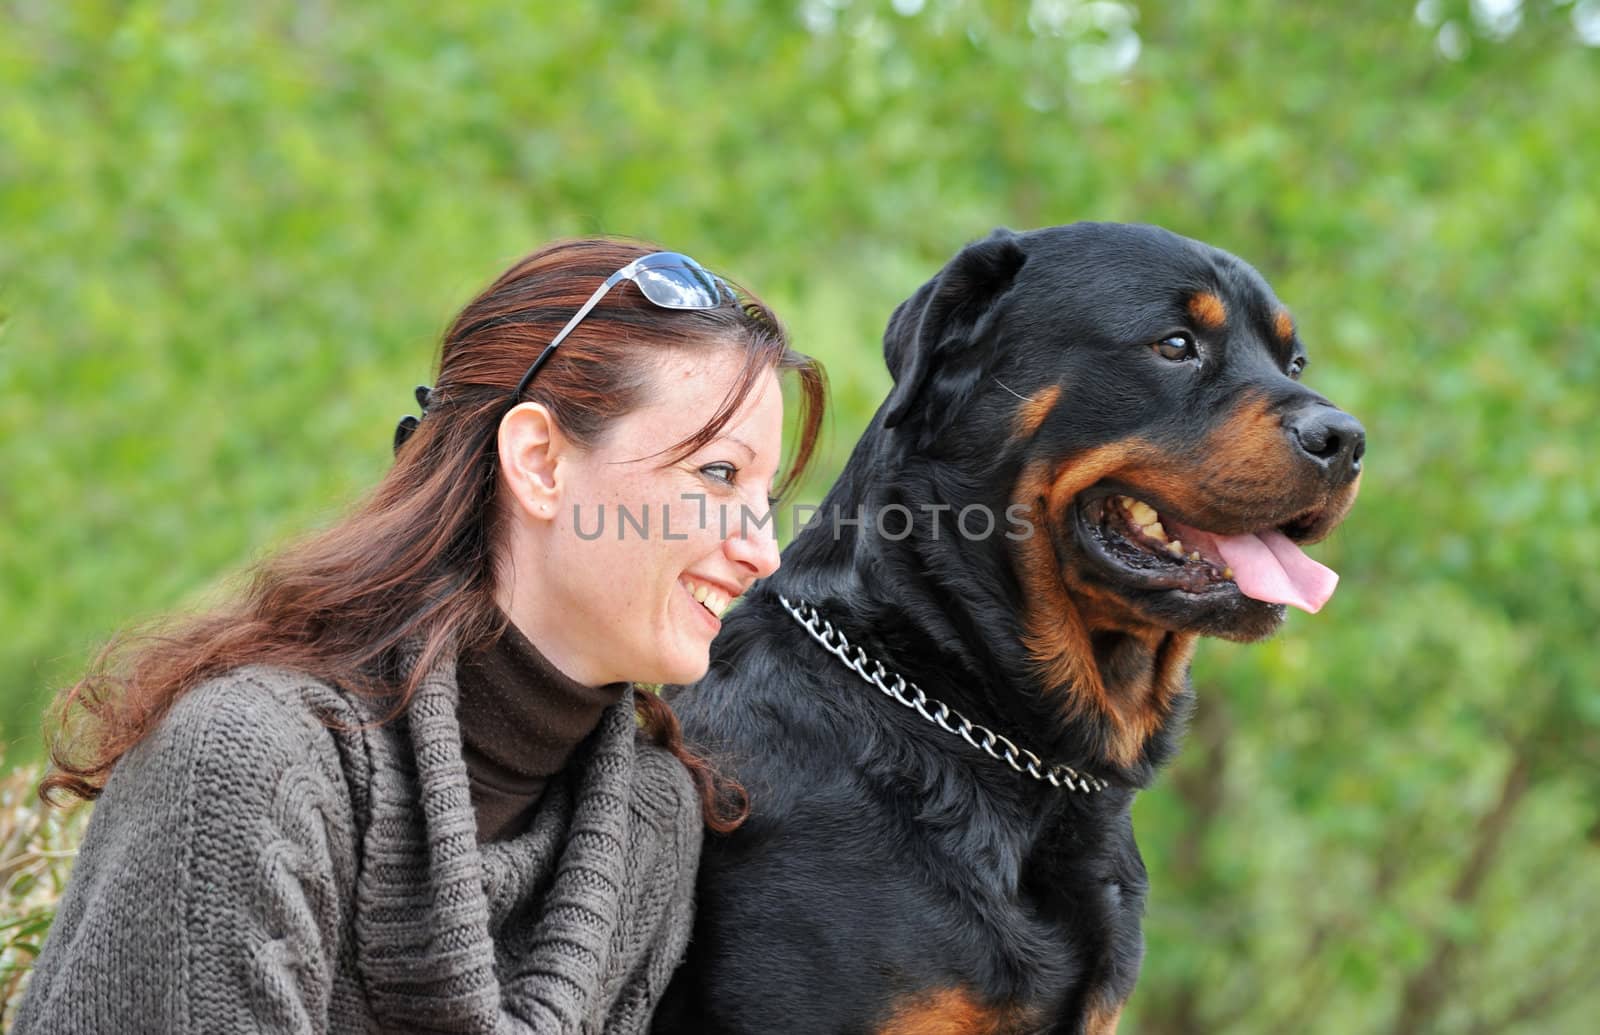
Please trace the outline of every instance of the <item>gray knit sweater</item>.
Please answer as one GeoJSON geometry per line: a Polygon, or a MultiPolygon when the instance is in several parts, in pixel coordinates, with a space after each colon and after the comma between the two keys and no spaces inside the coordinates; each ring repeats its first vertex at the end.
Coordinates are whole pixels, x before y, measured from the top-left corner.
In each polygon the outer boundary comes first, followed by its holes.
{"type": "Polygon", "coordinates": [[[701,831],[698,801],[685,768],[671,755],[639,740],[630,701],[611,706],[562,779],[551,781],[525,834],[479,847],[457,721],[454,665],[430,675],[401,718],[378,726],[379,709],[303,675],[259,666],[241,669],[184,695],[157,732],[120,760],[94,812],[69,886],[16,1020],[15,1033],[359,1032],[582,1033],[642,1032],[686,945],[701,831]]]}

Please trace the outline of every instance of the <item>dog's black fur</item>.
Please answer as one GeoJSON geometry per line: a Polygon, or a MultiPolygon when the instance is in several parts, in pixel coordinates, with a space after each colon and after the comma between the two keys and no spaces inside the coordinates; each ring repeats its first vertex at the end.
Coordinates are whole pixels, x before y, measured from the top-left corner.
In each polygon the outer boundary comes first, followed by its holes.
{"type": "Polygon", "coordinates": [[[1017,234],[1002,230],[966,248],[892,315],[883,344],[895,384],[811,526],[785,551],[782,568],[728,616],[705,681],[672,697],[688,736],[749,789],[752,816],[736,833],[706,841],[693,943],[656,1022],[660,1033],[1109,1033],[1140,969],[1146,876],[1129,820],[1134,794],[1174,752],[1189,700],[1188,659],[1196,635],[1259,639],[1279,626],[1284,608],[1244,597],[1215,567],[1164,559],[1118,536],[1112,493],[1143,499],[1166,518],[1226,535],[1278,528],[1298,542],[1316,541],[1341,520],[1355,496],[1364,437],[1359,424],[1297,381],[1305,352],[1288,316],[1256,270],[1229,254],[1151,226],[1080,224],[1017,234]],[[872,657],[973,721],[1110,784],[1095,794],[1054,788],[979,752],[862,681],[780,608],[779,595],[809,602],[872,657]],[[894,504],[909,510],[887,512],[881,532],[835,521],[894,504]],[[996,515],[994,534],[983,537],[982,511],[957,519],[973,503],[996,515]]]}

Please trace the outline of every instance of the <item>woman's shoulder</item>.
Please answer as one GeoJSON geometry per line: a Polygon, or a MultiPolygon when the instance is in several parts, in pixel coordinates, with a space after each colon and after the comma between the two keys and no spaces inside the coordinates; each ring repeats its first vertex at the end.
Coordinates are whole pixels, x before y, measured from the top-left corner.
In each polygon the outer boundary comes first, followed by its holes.
{"type": "Polygon", "coordinates": [[[232,783],[275,783],[289,768],[304,772],[303,762],[315,763],[311,769],[336,778],[341,763],[330,723],[359,721],[337,689],[305,673],[261,665],[234,668],[204,681],[178,697],[158,728],[117,764],[126,777],[144,769],[181,770],[232,783]]]}
{"type": "Polygon", "coordinates": [[[352,711],[349,703],[335,687],[307,673],[269,665],[244,665],[204,680],[177,699],[164,725],[230,734],[251,742],[301,741],[326,731],[325,717],[352,711]]]}
{"type": "Polygon", "coordinates": [[[287,857],[321,860],[335,872],[346,875],[360,804],[357,775],[347,771],[352,756],[322,720],[318,705],[336,691],[308,675],[248,666],[210,678],[180,696],[156,729],[118,760],[95,807],[83,848],[91,872],[138,864],[148,840],[157,852],[178,851],[185,871],[199,880],[219,866],[224,873],[243,860],[276,858],[277,846],[294,845],[287,857]]]}
{"type": "Polygon", "coordinates": [[[687,769],[677,757],[640,734],[636,741],[633,789],[634,807],[663,829],[692,829],[698,837],[701,820],[701,805],[697,790],[687,769]]]}

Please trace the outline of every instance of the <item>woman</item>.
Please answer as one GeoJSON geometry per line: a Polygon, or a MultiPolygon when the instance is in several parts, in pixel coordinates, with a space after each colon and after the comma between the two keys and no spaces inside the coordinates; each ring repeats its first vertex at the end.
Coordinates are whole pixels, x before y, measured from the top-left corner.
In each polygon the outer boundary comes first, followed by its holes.
{"type": "Polygon", "coordinates": [[[265,564],[242,602],[148,643],[116,668],[103,661],[62,698],[63,731],[43,793],[99,799],[69,887],[17,1018],[15,1032],[363,1031],[628,1032],[642,1030],[686,944],[702,819],[715,830],[738,824],[742,802],[684,747],[669,707],[631,682],[689,682],[704,674],[721,609],[779,562],[768,516],[783,423],[779,372],[798,372],[805,409],[789,485],[808,461],[820,420],[824,385],[816,363],[790,350],[772,313],[685,257],[608,239],[554,244],[516,264],[463,311],[444,338],[437,387],[417,390],[424,415],[400,422],[394,466],[371,498],[339,526],[265,564]]]}

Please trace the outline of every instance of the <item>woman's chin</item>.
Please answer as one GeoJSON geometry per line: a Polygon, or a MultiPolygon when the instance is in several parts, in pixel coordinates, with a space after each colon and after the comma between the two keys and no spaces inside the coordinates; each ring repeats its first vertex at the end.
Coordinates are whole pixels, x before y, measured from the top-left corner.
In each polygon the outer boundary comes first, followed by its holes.
{"type": "Polygon", "coordinates": [[[704,677],[709,668],[709,644],[696,651],[685,650],[676,658],[663,660],[668,662],[662,666],[667,674],[655,681],[663,684],[682,685],[694,683],[704,677]]]}
{"type": "Polygon", "coordinates": [[[710,638],[679,629],[664,642],[658,641],[659,646],[649,664],[637,666],[645,672],[631,680],[636,683],[671,685],[684,685],[696,682],[705,676],[710,664],[710,638]]]}

